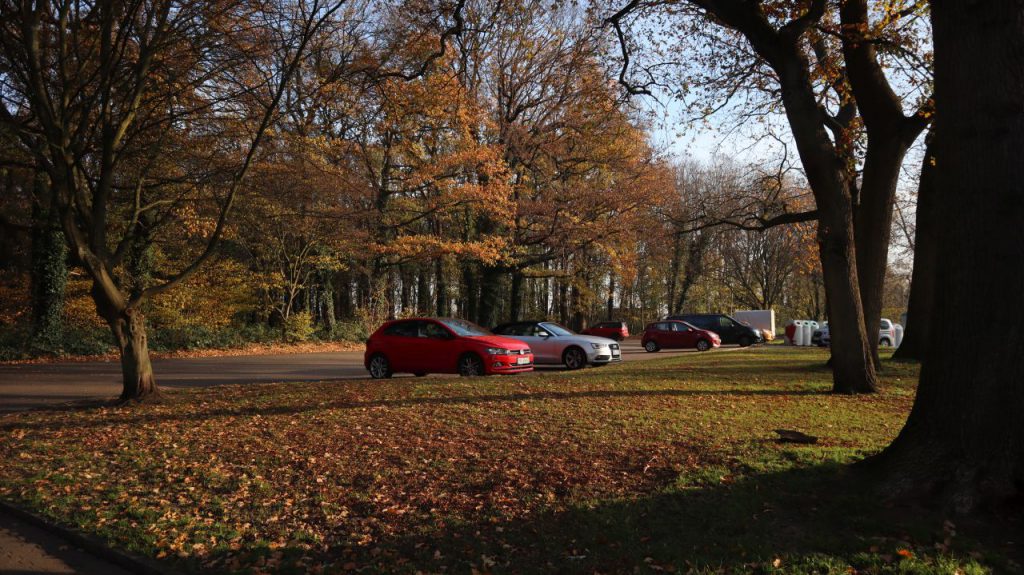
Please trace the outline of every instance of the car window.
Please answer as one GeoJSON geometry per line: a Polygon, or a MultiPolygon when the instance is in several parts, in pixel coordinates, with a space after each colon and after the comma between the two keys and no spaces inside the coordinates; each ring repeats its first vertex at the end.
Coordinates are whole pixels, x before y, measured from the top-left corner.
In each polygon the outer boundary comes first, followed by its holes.
{"type": "Polygon", "coordinates": [[[402,322],[398,322],[385,329],[384,335],[393,336],[414,337],[418,337],[417,322],[411,321],[404,321],[402,322]]]}
{"type": "Polygon", "coordinates": [[[718,318],[718,322],[721,327],[732,327],[736,324],[731,319],[725,316],[721,316],[718,318]]]}
{"type": "Polygon", "coordinates": [[[493,335],[490,331],[478,325],[463,319],[446,318],[438,320],[455,333],[460,336],[480,336],[493,335]]]}
{"type": "Polygon", "coordinates": [[[657,324],[656,329],[660,331],[671,331],[671,324],[669,323],[661,323],[657,324]]]}
{"type": "Polygon", "coordinates": [[[450,339],[451,336],[449,332],[439,324],[432,322],[421,322],[420,331],[420,337],[435,339],[450,339]]]}
{"type": "Polygon", "coordinates": [[[567,336],[576,335],[573,331],[560,325],[555,323],[546,322],[538,325],[540,325],[540,327],[556,336],[567,336]]]}

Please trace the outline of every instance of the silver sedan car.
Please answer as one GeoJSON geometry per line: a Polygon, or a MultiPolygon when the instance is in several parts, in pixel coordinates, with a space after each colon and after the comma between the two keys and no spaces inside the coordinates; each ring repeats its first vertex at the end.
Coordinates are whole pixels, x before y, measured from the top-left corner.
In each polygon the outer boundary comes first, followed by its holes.
{"type": "Polygon", "coordinates": [[[618,342],[605,338],[578,334],[556,323],[550,322],[525,321],[502,324],[491,330],[496,334],[519,340],[528,344],[533,352],[535,364],[561,364],[570,369],[580,369],[588,364],[598,366],[621,361],[621,351],[618,342]]]}

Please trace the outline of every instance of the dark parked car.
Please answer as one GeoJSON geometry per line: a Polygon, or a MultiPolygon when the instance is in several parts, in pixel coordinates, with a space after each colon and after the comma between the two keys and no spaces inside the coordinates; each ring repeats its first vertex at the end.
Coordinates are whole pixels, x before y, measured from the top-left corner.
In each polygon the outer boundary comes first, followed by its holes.
{"type": "Polygon", "coordinates": [[[625,322],[617,321],[609,321],[607,322],[602,322],[583,330],[581,334],[609,338],[618,341],[622,341],[629,336],[628,326],[625,322]]]}
{"type": "Polygon", "coordinates": [[[723,314],[684,314],[669,316],[665,319],[684,321],[698,328],[717,333],[721,339],[722,344],[737,344],[744,347],[764,342],[763,334],[759,330],[723,314]]]}

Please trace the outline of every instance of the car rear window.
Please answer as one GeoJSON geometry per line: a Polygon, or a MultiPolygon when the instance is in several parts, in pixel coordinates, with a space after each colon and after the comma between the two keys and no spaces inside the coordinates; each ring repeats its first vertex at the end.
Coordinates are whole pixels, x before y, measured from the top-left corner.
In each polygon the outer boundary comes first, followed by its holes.
{"type": "Polygon", "coordinates": [[[384,335],[393,336],[418,337],[418,322],[412,321],[404,321],[393,324],[385,329],[384,335]]]}

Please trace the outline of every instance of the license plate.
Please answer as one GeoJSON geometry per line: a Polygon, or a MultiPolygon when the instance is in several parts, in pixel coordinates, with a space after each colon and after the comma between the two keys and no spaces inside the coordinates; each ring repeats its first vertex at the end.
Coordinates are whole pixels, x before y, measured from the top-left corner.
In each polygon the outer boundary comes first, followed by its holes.
{"type": "Polygon", "coordinates": [[[528,364],[531,362],[530,361],[529,357],[520,357],[518,358],[517,359],[517,364],[528,364]]]}

